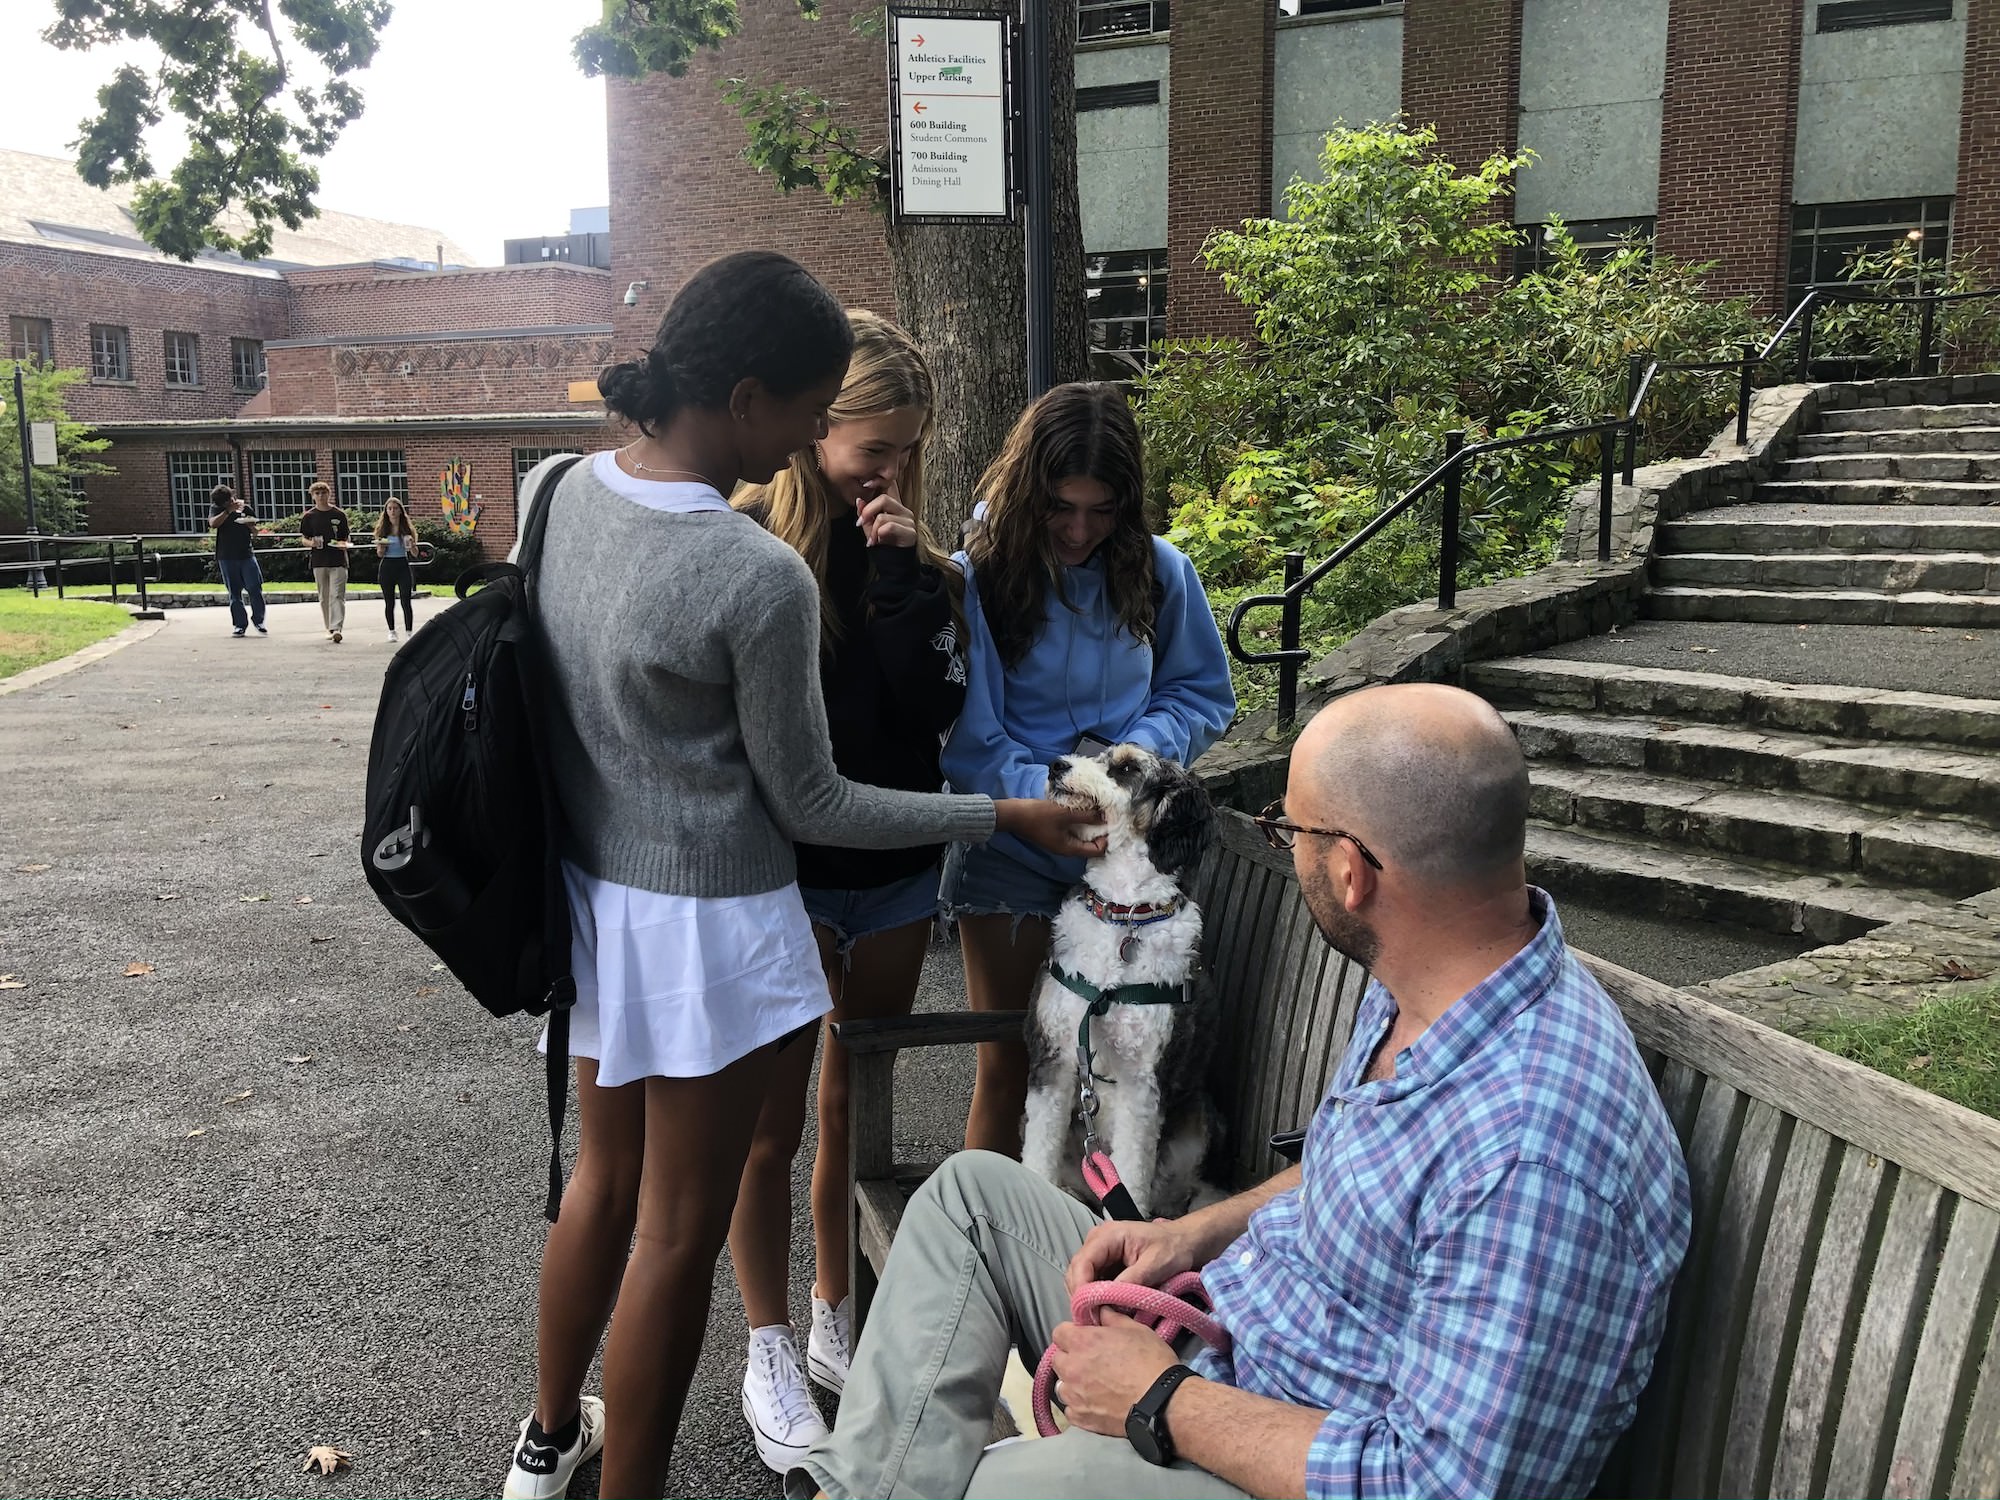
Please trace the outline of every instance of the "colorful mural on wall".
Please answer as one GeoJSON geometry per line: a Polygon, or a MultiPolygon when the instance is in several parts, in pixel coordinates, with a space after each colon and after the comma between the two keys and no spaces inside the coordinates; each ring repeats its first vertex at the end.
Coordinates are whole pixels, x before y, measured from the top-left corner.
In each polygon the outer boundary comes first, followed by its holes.
{"type": "Polygon", "coordinates": [[[456,536],[467,536],[474,532],[482,506],[474,497],[471,487],[472,479],[470,465],[461,459],[452,459],[442,470],[440,476],[440,491],[441,507],[449,531],[456,536]]]}

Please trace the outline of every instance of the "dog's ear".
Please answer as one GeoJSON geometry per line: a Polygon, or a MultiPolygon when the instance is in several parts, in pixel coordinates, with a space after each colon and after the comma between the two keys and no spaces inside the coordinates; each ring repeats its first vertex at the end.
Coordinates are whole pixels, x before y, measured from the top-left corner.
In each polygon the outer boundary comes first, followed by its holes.
{"type": "Polygon", "coordinates": [[[1176,876],[1197,864],[1213,841],[1217,830],[1216,816],[1207,788],[1191,776],[1180,777],[1156,806],[1147,837],[1148,856],[1153,865],[1163,873],[1176,876]]]}

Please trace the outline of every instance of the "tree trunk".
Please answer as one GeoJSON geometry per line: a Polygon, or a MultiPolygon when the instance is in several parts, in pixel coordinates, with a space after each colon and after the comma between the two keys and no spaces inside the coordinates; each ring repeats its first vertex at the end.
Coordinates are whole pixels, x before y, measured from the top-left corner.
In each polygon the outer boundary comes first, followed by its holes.
{"type": "MultiPolygon", "coordinates": [[[[930,359],[938,387],[937,427],[927,452],[928,522],[941,543],[953,547],[972,506],[973,490],[1027,401],[1024,237],[1020,225],[900,225],[890,221],[886,233],[900,318],[930,359]]],[[[1054,254],[1056,278],[1056,372],[1060,381],[1082,380],[1086,369],[1082,243],[1077,182],[1074,70],[1078,10],[1065,0],[1024,0],[1051,6],[1054,254]]],[[[938,7],[981,9],[977,3],[938,7]]]]}

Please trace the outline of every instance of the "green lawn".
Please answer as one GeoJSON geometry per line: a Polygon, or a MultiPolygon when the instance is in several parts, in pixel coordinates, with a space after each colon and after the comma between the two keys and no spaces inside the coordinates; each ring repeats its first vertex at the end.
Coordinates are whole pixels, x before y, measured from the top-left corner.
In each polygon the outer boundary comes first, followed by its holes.
{"type": "Polygon", "coordinates": [[[0,589],[0,680],[58,658],[122,631],[132,622],[125,609],[109,604],[57,600],[53,593],[45,593],[39,601],[22,588],[0,589]]]}
{"type": "MultiPolygon", "coordinates": [[[[207,594],[221,594],[225,592],[223,584],[202,582],[180,582],[166,583],[148,582],[148,593],[207,594]]],[[[263,585],[265,593],[289,592],[316,593],[315,582],[275,582],[266,578],[263,585]]],[[[83,585],[71,583],[66,586],[71,594],[108,595],[110,586],[102,583],[83,585]]],[[[348,589],[350,597],[359,592],[372,593],[378,591],[378,585],[371,583],[356,583],[350,580],[348,589]]],[[[136,597],[136,591],[130,583],[121,578],[119,582],[119,598],[136,597]]],[[[431,586],[420,584],[414,590],[415,597],[426,597],[432,590],[431,586]]]]}
{"type": "Polygon", "coordinates": [[[1815,1029],[1806,1038],[1823,1048],[1992,1117],[2000,1118],[2000,983],[1975,985],[1960,983],[1935,995],[1907,1014],[1873,1021],[1843,1023],[1815,1029]]]}

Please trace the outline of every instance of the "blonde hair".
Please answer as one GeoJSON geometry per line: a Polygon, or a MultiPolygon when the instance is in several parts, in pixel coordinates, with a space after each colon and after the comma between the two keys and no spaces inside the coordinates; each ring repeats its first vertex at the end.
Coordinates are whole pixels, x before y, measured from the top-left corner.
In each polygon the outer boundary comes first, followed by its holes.
{"type": "MultiPolygon", "coordinates": [[[[854,336],[854,351],[840,393],[828,411],[829,428],[905,409],[923,409],[926,419],[897,486],[897,496],[916,518],[918,561],[943,571],[949,583],[959,576],[947,553],[935,540],[924,521],[925,481],[924,450],[934,426],[935,387],[931,371],[915,341],[899,326],[869,311],[855,309],[848,313],[854,336]]],[[[828,593],[827,558],[830,528],[835,516],[847,508],[823,475],[816,445],[793,455],[789,465],[765,485],[743,488],[731,499],[735,508],[755,513],[767,530],[798,552],[811,569],[819,586],[822,645],[829,650],[840,634],[835,602],[828,593]]]]}

